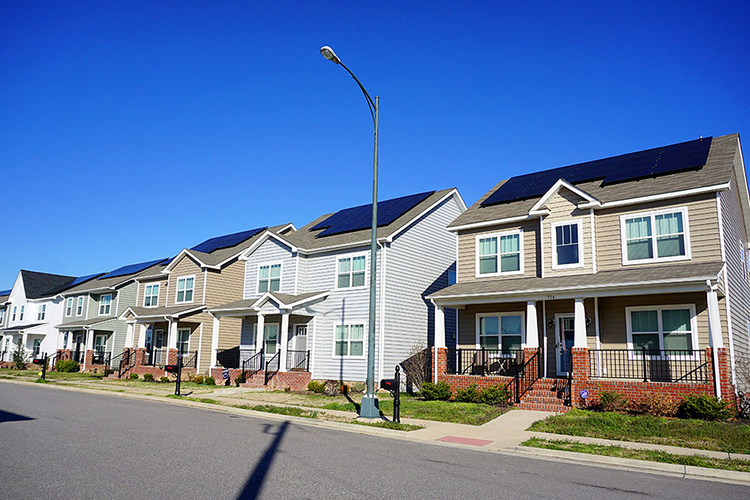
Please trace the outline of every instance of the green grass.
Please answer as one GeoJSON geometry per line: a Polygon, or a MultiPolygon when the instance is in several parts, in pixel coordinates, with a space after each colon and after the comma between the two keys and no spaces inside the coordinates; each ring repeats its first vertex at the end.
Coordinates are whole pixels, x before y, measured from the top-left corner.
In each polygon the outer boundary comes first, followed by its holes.
{"type": "MultiPolygon", "coordinates": [[[[98,380],[103,378],[103,374],[99,373],[95,374],[91,373],[79,372],[72,373],[51,371],[47,371],[46,376],[46,380],[61,380],[68,381],[91,380],[98,380]]],[[[0,372],[0,376],[5,376],[5,378],[30,378],[35,379],[39,377],[38,373],[42,370],[36,369],[23,370],[7,369],[2,369],[0,372]]]]}
{"type": "MultiPolygon", "coordinates": [[[[425,401],[406,394],[401,394],[400,417],[446,422],[450,422],[473,425],[481,425],[494,419],[506,412],[505,408],[475,403],[463,403],[440,401],[425,401]]],[[[389,396],[379,398],[379,409],[386,415],[393,415],[393,399],[389,396]]]]}
{"type": "Polygon", "coordinates": [[[552,416],[532,424],[529,430],[534,431],[626,441],[649,443],[745,454],[750,453],[750,425],[728,422],[716,422],[662,418],[643,415],[635,416],[615,413],[572,410],[566,414],[552,416]]]}
{"type": "Polygon", "coordinates": [[[223,403],[217,400],[209,398],[201,398],[185,396],[179,396],[171,394],[164,397],[170,398],[179,399],[197,402],[209,404],[219,405],[223,405],[223,403]]]}
{"type": "Polygon", "coordinates": [[[283,415],[317,419],[318,417],[318,412],[295,407],[288,407],[269,405],[230,405],[237,408],[238,408],[283,415]]]}
{"type": "Polygon", "coordinates": [[[376,427],[389,429],[403,431],[411,431],[418,430],[424,428],[423,426],[408,424],[399,423],[388,421],[381,421],[372,423],[356,420],[351,423],[359,425],[363,425],[372,427],[376,427]]]}
{"type": "Polygon", "coordinates": [[[644,450],[630,449],[619,446],[604,445],[581,443],[563,440],[548,440],[537,438],[532,438],[520,444],[523,446],[607,456],[692,466],[746,472],[750,472],[750,461],[731,459],[721,459],[705,457],[697,455],[678,455],[656,450],[644,450]]]}

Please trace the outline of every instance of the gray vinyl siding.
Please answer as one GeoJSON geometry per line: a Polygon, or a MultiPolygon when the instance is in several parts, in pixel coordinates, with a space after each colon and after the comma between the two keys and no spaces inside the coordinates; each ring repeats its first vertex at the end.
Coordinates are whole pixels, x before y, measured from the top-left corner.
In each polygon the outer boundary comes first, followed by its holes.
{"type": "Polygon", "coordinates": [[[259,296],[258,291],[258,269],[259,265],[282,262],[281,276],[280,293],[295,294],[295,272],[296,263],[290,247],[284,245],[273,239],[269,239],[264,242],[251,254],[246,262],[245,272],[244,293],[244,298],[247,299],[259,296]]]}

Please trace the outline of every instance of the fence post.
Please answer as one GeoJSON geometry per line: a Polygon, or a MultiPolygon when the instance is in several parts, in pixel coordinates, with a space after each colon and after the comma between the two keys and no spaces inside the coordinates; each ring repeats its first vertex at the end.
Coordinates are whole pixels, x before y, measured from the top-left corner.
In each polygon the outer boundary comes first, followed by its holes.
{"type": "Polygon", "coordinates": [[[310,359],[310,350],[307,351],[306,366],[306,370],[304,371],[309,371],[310,359]]]}
{"type": "Polygon", "coordinates": [[[462,373],[462,368],[461,364],[462,356],[461,354],[462,350],[461,348],[458,348],[456,352],[456,371],[457,375],[462,373]]]}
{"type": "Polygon", "coordinates": [[[520,373],[517,373],[515,379],[515,401],[516,403],[520,403],[520,373]]]}
{"type": "Polygon", "coordinates": [[[647,383],[647,379],[646,358],[646,350],[645,346],[641,346],[642,354],[643,376],[643,381],[647,383]]]}
{"type": "Polygon", "coordinates": [[[484,345],[483,347],[482,345],[481,352],[481,357],[480,361],[481,369],[481,374],[484,378],[485,374],[485,355],[486,354],[484,345]]]}

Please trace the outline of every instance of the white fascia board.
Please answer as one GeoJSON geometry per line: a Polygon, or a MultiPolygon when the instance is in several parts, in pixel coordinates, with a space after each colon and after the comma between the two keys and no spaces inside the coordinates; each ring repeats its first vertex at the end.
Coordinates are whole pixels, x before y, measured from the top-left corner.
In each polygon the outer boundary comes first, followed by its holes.
{"type": "Polygon", "coordinates": [[[561,178],[546,192],[534,206],[530,209],[529,213],[535,212],[541,209],[542,206],[563,187],[571,191],[587,201],[587,203],[599,203],[599,201],[592,196],[561,178]]]}
{"type": "Polygon", "coordinates": [[[123,320],[127,319],[125,318],[129,311],[134,316],[136,315],[132,309],[132,306],[128,306],[118,317],[119,320],[123,320]]]}
{"type": "Polygon", "coordinates": [[[289,303],[288,308],[294,308],[309,302],[322,298],[326,297],[330,294],[329,290],[304,299],[298,301],[290,304],[289,303]]]}
{"type": "Polygon", "coordinates": [[[274,302],[278,303],[278,310],[286,310],[290,309],[290,306],[284,303],[270,292],[265,292],[262,296],[258,298],[252,307],[252,310],[259,311],[263,308],[261,307],[266,304],[269,300],[273,300],[274,302]]]}
{"type": "Polygon", "coordinates": [[[740,140],[738,135],[737,139],[738,143],[738,148],[739,162],[734,162],[735,172],[735,176],[737,180],[737,187],[740,200],[742,215],[745,227],[746,235],[749,241],[748,248],[750,248],[750,195],[748,192],[748,184],[740,140]]]}
{"type": "Polygon", "coordinates": [[[298,249],[297,247],[286,240],[282,237],[268,230],[265,231],[267,232],[263,235],[251,245],[241,252],[238,258],[240,260],[248,260],[249,256],[264,242],[271,238],[275,239],[284,245],[290,248],[292,253],[297,253],[298,249]]]}
{"type": "Polygon", "coordinates": [[[292,231],[297,231],[297,229],[294,224],[290,222],[277,230],[277,232],[281,232],[291,227],[292,231]]]}
{"type": "MultiPolygon", "coordinates": [[[[298,251],[301,254],[308,255],[331,252],[344,249],[362,247],[366,246],[369,248],[371,241],[370,239],[356,242],[342,244],[338,245],[334,245],[315,249],[305,249],[299,248],[298,251]]],[[[387,239],[385,238],[379,238],[378,241],[383,242],[387,239]]]]}
{"type": "Polygon", "coordinates": [[[724,183],[715,185],[679,191],[664,193],[660,194],[622,200],[602,203],[600,207],[594,207],[603,209],[650,202],[659,201],[677,198],[720,191],[725,191],[731,189],[731,183],[724,183]]]}
{"type": "Polygon", "coordinates": [[[161,272],[161,274],[171,274],[171,268],[176,265],[176,263],[180,261],[183,256],[186,256],[192,259],[202,267],[207,267],[203,262],[194,255],[187,249],[182,249],[178,254],[161,272]]]}
{"type": "Polygon", "coordinates": [[[434,208],[452,196],[456,195],[460,206],[462,206],[461,212],[465,211],[466,207],[458,192],[458,190],[454,188],[439,199],[437,200],[420,213],[402,225],[402,227],[395,231],[384,239],[386,243],[391,243],[395,237],[408,228],[413,222],[418,220],[434,208]]]}
{"type": "Polygon", "coordinates": [[[453,232],[458,232],[463,230],[474,229],[492,226],[518,222],[531,219],[536,217],[527,214],[524,215],[513,217],[480,222],[468,224],[452,227],[448,227],[447,230],[453,232]]]}

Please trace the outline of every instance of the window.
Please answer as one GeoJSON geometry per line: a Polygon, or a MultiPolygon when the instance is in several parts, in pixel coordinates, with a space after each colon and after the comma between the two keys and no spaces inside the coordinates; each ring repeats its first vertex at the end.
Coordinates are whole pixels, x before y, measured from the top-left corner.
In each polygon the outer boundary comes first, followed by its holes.
{"type": "Polygon", "coordinates": [[[185,354],[188,352],[189,342],[189,338],[191,330],[189,329],[178,329],[177,334],[177,349],[180,354],[185,354]]]}
{"type": "Polygon", "coordinates": [[[45,320],[46,314],[46,304],[43,304],[38,307],[38,311],[37,320],[41,321],[45,320]]]}
{"type": "Polygon", "coordinates": [[[67,299],[66,304],[66,311],[65,316],[69,318],[72,314],[73,306],[73,301],[74,299],[72,297],[67,299]]]}
{"type": "Polygon", "coordinates": [[[365,255],[361,255],[351,257],[339,258],[337,265],[337,281],[336,288],[353,288],[365,286],[365,267],[366,259],[365,255]]]}
{"type": "Polygon", "coordinates": [[[665,212],[657,212],[635,216],[621,216],[621,227],[624,264],[672,260],[690,259],[687,229],[687,208],[665,212]]]}
{"type": "Polygon", "coordinates": [[[354,325],[337,325],[335,328],[335,356],[362,357],[364,354],[363,348],[364,344],[364,324],[356,324],[354,325]]]}
{"type": "Polygon", "coordinates": [[[5,313],[5,308],[1,308],[3,309],[0,309],[0,327],[2,324],[4,319],[5,313]]]}
{"type": "Polygon", "coordinates": [[[23,321],[24,315],[25,306],[23,304],[20,309],[19,321],[23,321]]]}
{"type": "Polygon", "coordinates": [[[14,306],[11,320],[14,321],[16,320],[17,312],[17,306],[14,306]]]}
{"type": "Polygon", "coordinates": [[[100,296],[99,313],[100,316],[104,315],[108,315],[111,313],[111,309],[112,295],[110,294],[100,296]]]}
{"type": "Polygon", "coordinates": [[[194,281],[194,277],[182,277],[177,280],[177,287],[176,298],[175,302],[177,303],[192,302],[193,298],[194,281]]]}
{"type": "Polygon", "coordinates": [[[40,355],[41,339],[33,339],[32,356],[34,358],[38,358],[40,355]]]}
{"type": "Polygon", "coordinates": [[[476,245],[477,249],[477,276],[489,276],[501,274],[522,274],[522,239],[520,230],[515,232],[503,233],[492,235],[477,236],[477,241],[476,245]]]}
{"type": "Polygon", "coordinates": [[[281,270],[281,263],[276,264],[268,264],[259,266],[258,273],[258,293],[264,293],[269,291],[276,292],[280,290],[281,270]]]}
{"type": "Polygon", "coordinates": [[[551,229],[553,241],[552,244],[552,269],[562,269],[583,266],[582,231],[582,225],[579,220],[574,222],[566,222],[558,224],[552,224],[551,229]]]}
{"type": "Polygon", "coordinates": [[[144,307],[156,307],[158,304],[159,289],[160,285],[158,284],[151,285],[146,285],[145,289],[144,298],[144,307]]]}
{"type": "Polygon", "coordinates": [[[629,346],[636,351],[644,348],[648,350],[669,350],[690,351],[697,348],[696,342],[695,305],[680,305],[678,306],[668,306],[638,307],[626,308],[627,333],[629,346]]]}
{"type": "Polygon", "coordinates": [[[493,350],[500,350],[504,353],[521,350],[524,339],[524,313],[515,313],[485,314],[481,314],[477,315],[477,329],[478,337],[477,341],[478,347],[493,350]]]}
{"type": "Polygon", "coordinates": [[[77,298],[76,315],[76,316],[80,316],[83,315],[84,296],[80,296],[77,298]]]}

